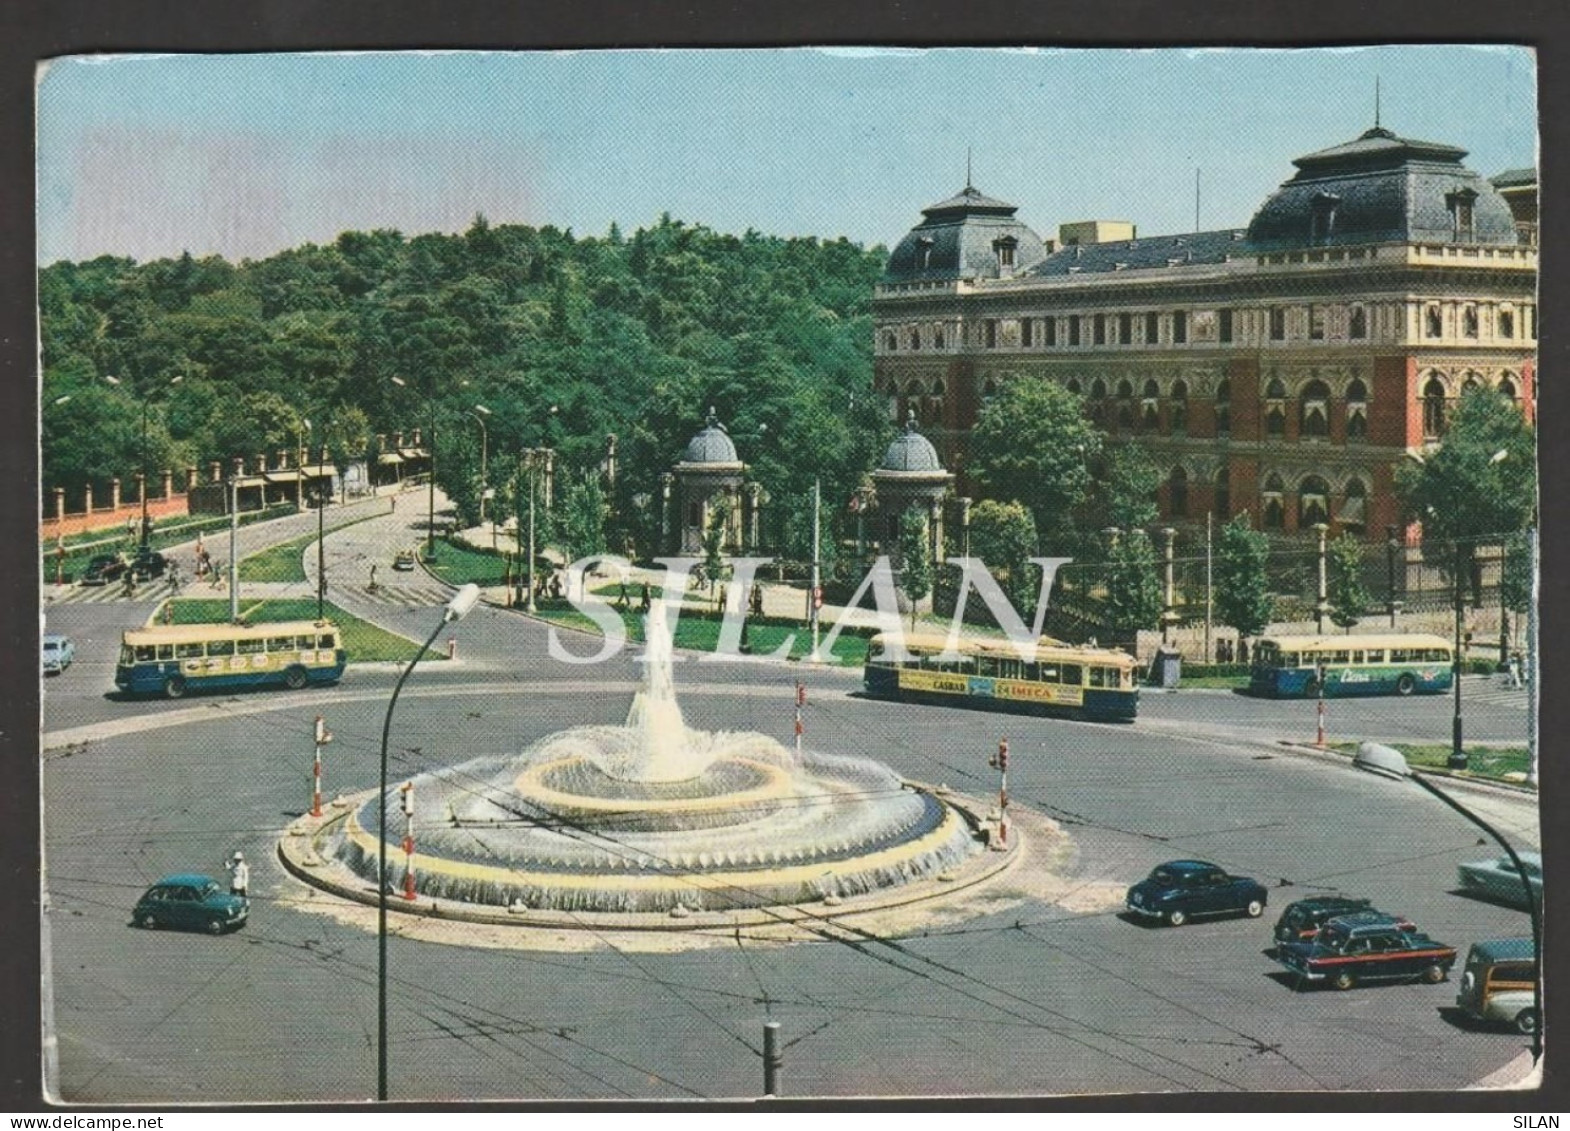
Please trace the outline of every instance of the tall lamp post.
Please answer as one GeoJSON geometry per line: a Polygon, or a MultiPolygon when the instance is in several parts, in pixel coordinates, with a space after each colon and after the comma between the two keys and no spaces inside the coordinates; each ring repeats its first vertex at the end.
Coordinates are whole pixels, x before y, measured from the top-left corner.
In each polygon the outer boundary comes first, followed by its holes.
{"type": "MultiPolygon", "coordinates": [[[[318,484],[313,493],[318,514],[318,534],[317,545],[318,549],[317,608],[317,621],[323,621],[326,587],[324,539],[325,534],[324,525],[326,499],[324,487],[318,484]]],[[[307,418],[302,421],[307,433],[310,437],[308,444],[314,443],[314,431],[311,421],[307,418]]],[[[303,452],[299,463],[300,473],[304,475],[305,453],[303,452]]]]}
{"type": "MultiPolygon", "coordinates": [[[[139,395],[141,411],[141,432],[140,455],[141,480],[139,489],[141,513],[140,547],[145,550],[149,545],[150,525],[147,494],[148,484],[148,416],[151,399],[149,395],[139,395]]],[[[122,385],[121,379],[111,375],[105,375],[103,380],[112,385],[118,387],[122,385]]],[[[183,379],[183,374],[176,374],[168,382],[171,386],[180,383],[183,379]]]]}
{"type": "MultiPolygon", "coordinates": [[[[434,489],[436,462],[436,433],[434,399],[427,395],[427,412],[428,434],[426,438],[429,454],[428,479],[428,525],[425,558],[427,562],[434,560],[434,536],[435,532],[434,515],[434,489]]],[[[403,388],[408,388],[408,382],[397,376],[391,376],[391,382],[403,388]]]]}
{"type": "Polygon", "coordinates": [[[1411,780],[1488,834],[1504,851],[1512,863],[1521,882],[1530,920],[1534,958],[1532,1030],[1532,1053],[1534,1064],[1540,1059],[1542,1051],[1541,938],[1540,912],[1525,869],[1515,850],[1498,831],[1483,819],[1437,787],[1424,776],[1412,770],[1405,757],[1397,749],[1377,743],[1362,742],[1352,763],[1356,768],[1395,780],[1411,780]]]}
{"type": "Polygon", "coordinates": [[[1395,630],[1397,622],[1396,575],[1396,559],[1398,544],[1395,525],[1386,525],[1387,541],[1387,611],[1391,628],[1395,630]]]}
{"type": "Polygon", "coordinates": [[[483,524],[485,517],[485,511],[486,491],[489,485],[488,476],[488,430],[485,418],[491,416],[491,411],[484,404],[476,404],[468,414],[474,418],[480,425],[482,440],[480,518],[483,524]]]}
{"type": "Polygon", "coordinates": [[[444,609],[441,619],[399,677],[388,704],[381,737],[378,806],[378,1042],[378,1100],[388,1100],[387,979],[387,816],[388,750],[393,711],[403,686],[420,660],[446,626],[459,620],[473,608],[480,596],[479,587],[471,582],[460,588],[444,609]]]}

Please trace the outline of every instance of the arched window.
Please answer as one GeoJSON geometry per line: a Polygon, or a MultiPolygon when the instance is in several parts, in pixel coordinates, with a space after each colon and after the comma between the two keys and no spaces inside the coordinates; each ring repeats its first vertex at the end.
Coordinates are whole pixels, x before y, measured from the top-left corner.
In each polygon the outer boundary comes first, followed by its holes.
{"type": "Polygon", "coordinates": [[[1159,397],[1159,388],[1156,382],[1152,379],[1145,382],[1143,393],[1143,397],[1147,399],[1155,399],[1159,397]]]}
{"type": "Polygon", "coordinates": [[[1152,432],[1159,430],[1159,411],[1156,404],[1152,401],[1148,401],[1143,404],[1141,415],[1141,426],[1145,431],[1152,432]]]}
{"type": "Polygon", "coordinates": [[[1506,373],[1501,379],[1497,388],[1498,393],[1503,397],[1509,400],[1514,401],[1517,395],[1517,391],[1515,383],[1510,373],[1506,373]]]}
{"type": "Polygon", "coordinates": [[[1215,393],[1215,406],[1214,410],[1216,431],[1218,435],[1230,435],[1230,382],[1226,378],[1218,383],[1215,393]]]}
{"type": "Polygon", "coordinates": [[[1105,399],[1107,392],[1106,385],[1102,379],[1098,378],[1093,381],[1091,388],[1091,394],[1092,399],[1099,400],[1105,399]]]}
{"type": "Polygon", "coordinates": [[[940,326],[935,328],[934,333],[934,349],[943,349],[945,346],[945,338],[943,328],[940,326]]]}
{"type": "Polygon", "coordinates": [[[918,351],[921,347],[921,341],[920,330],[916,327],[911,327],[909,334],[909,349],[918,351]]]}
{"type": "Polygon", "coordinates": [[[1278,438],[1284,436],[1286,418],[1284,409],[1279,405],[1272,405],[1266,411],[1266,431],[1268,436],[1278,438]]]}
{"type": "Polygon", "coordinates": [[[1499,337],[1509,339],[1515,337],[1515,318],[1513,309],[1507,307],[1499,309],[1497,317],[1497,331],[1499,337]]]}
{"type": "Polygon", "coordinates": [[[1076,377],[1070,377],[1066,383],[1066,389],[1070,392],[1076,395],[1082,395],[1082,388],[1080,380],[1076,377]]]}
{"type": "Polygon", "coordinates": [[[1279,530],[1284,529],[1284,503],[1283,499],[1284,485],[1280,475],[1273,473],[1266,478],[1262,492],[1262,518],[1264,529],[1279,530]]]}
{"type": "Polygon", "coordinates": [[[1169,412],[1169,420],[1171,431],[1175,433],[1186,433],[1187,395],[1186,384],[1180,380],[1175,382],[1172,388],[1171,401],[1169,412]]]}
{"type": "Polygon", "coordinates": [[[1284,384],[1280,378],[1276,377],[1271,379],[1267,386],[1266,393],[1267,400],[1281,400],[1286,398],[1286,389],[1284,384]]]}
{"type": "Polygon", "coordinates": [[[887,351],[893,351],[897,349],[897,340],[896,335],[891,331],[887,331],[884,336],[884,346],[887,351]]]}
{"type": "Polygon", "coordinates": [[[1176,518],[1188,517],[1188,476],[1182,467],[1172,469],[1168,481],[1169,516],[1176,518]]]}
{"type": "Polygon", "coordinates": [[[1121,399],[1128,400],[1133,398],[1133,390],[1131,382],[1125,379],[1119,382],[1117,389],[1117,396],[1121,399]]]}
{"type": "Polygon", "coordinates": [[[1361,479],[1353,478],[1347,482],[1342,505],[1336,516],[1336,521],[1343,530],[1361,536],[1365,531],[1367,519],[1367,490],[1361,479]]]}
{"type": "Polygon", "coordinates": [[[1346,426],[1346,433],[1349,439],[1361,439],[1367,436],[1367,399],[1366,388],[1360,379],[1354,379],[1347,387],[1346,426]]]}
{"type": "Polygon", "coordinates": [[[1230,478],[1229,469],[1223,465],[1216,473],[1214,482],[1213,505],[1214,513],[1218,521],[1226,521],[1230,516],[1230,478]]]}
{"type": "Polygon", "coordinates": [[[1298,529],[1305,530],[1316,524],[1329,522],[1329,485],[1325,480],[1317,476],[1309,475],[1301,481],[1298,488],[1298,529]]]}
{"type": "Polygon", "coordinates": [[[1329,435],[1329,404],[1330,392],[1324,381],[1314,380],[1304,386],[1300,399],[1299,410],[1300,414],[1299,429],[1300,435],[1304,437],[1325,437],[1329,435]]]}
{"type": "Polygon", "coordinates": [[[1431,305],[1425,308],[1425,335],[1429,338],[1438,338],[1442,336],[1442,323],[1441,308],[1437,305],[1431,305]]]}
{"type": "Polygon", "coordinates": [[[1474,371],[1468,371],[1465,375],[1463,380],[1462,391],[1463,396],[1471,392],[1477,391],[1484,388],[1484,384],[1480,375],[1474,371]]]}
{"type": "Polygon", "coordinates": [[[1352,339],[1363,339],[1367,337],[1367,316],[1365,308],[1361,306],[1353,306],[1350,311],[1348,335],[1352,339]]]}
{"type": "Polygon", "coordinates": [[[1127,400],[1120,400],[1117,415],[1117,425],[1120,430],[1133,430],[1133,412],[1131,402],[1127,400]]]}
{"type": "Polygon", "coordinates": [[[1462,317],[1462,330],[1465,337],[1476,339],[1479,335],[1479,318],[1477,309],[1475,305],[1468,305],[1463,308],[1462,317]]]}
{"type": "Polygon", "coordinates": [[[1443,382],[1436,376],[1431,376],[1424,387],[1422,409],[1424,438],[1430,440],[1437,439],[1443,434],[1445,422],[1445,388],[1443,382]]]}

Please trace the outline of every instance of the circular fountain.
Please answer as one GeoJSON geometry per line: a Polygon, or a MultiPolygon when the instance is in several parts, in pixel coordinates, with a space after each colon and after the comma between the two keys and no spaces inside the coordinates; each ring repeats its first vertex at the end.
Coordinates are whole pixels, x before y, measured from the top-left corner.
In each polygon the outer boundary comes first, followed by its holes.
{"type": "MultiPolygon", "coordinates": [[[[566,912],[676,915],[840,900],[936,877],[983,850],[975,818],[870,760],[794,753],[769,736],[752,732],[702,732],[685,726],[672,686],[671,639],[661,602],[648,615],[644,677],[623,726],[579,726],[546,737],[519,754],[483,757],[421,775],[412,781],[419,812],[413,888],[420,896],[472,906],[566,912]]],[[[321,848],[374,885],[381,837],[387,837],[388,883],[396,890],[404,881],[403,817],[395,790],[387,799],[389,829],[379,830],[376,793],[353,808],[321,848]]]]}

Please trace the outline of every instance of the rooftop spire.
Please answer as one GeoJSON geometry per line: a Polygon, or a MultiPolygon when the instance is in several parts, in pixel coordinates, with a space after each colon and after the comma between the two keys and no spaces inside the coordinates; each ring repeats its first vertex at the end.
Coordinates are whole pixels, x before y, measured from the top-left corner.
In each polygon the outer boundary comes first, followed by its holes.
{"type": "Polygon", "coordinates": [[[1375,121],[1374,125],[1376,129],[1381,127],[1380,114],[1380,78],[1376,74],[1375,107],[1375,121]]]}
{"type": "Polygon", "coordinates": [[[967,145],[967,156],[966,179],[965,186],[967,192],[973,190],[972,175],[972,148],[967,145]]]}

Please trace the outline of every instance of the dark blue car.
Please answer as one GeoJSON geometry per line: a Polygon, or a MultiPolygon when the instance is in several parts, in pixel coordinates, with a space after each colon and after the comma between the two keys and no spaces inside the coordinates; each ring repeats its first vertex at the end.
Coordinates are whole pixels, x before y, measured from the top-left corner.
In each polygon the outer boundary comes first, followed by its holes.
{"type": "Polygon", "coordinates": [[[175,874],[162,878],[144,893],[133,910],[133,922],[145,929],[168,927],[201,930],[217,935],[242,926],[248,918],[249,904],[247,899],[229,893],[210,877],[197,874],[175,874]]]}
{"type": "Polygon", "coordinates": [[[1196,917],[1241,914],[1256,918],[1262,914],[1267,902],[1267,890],[1254,879],[1230,875],[1216,864],[1195,860],[1176,860],[1160,865],[1144,880],[1128,889],[1125,909],[1134,915],[1163,921],[1172,926],[1180,926],[1196,917]]]}

